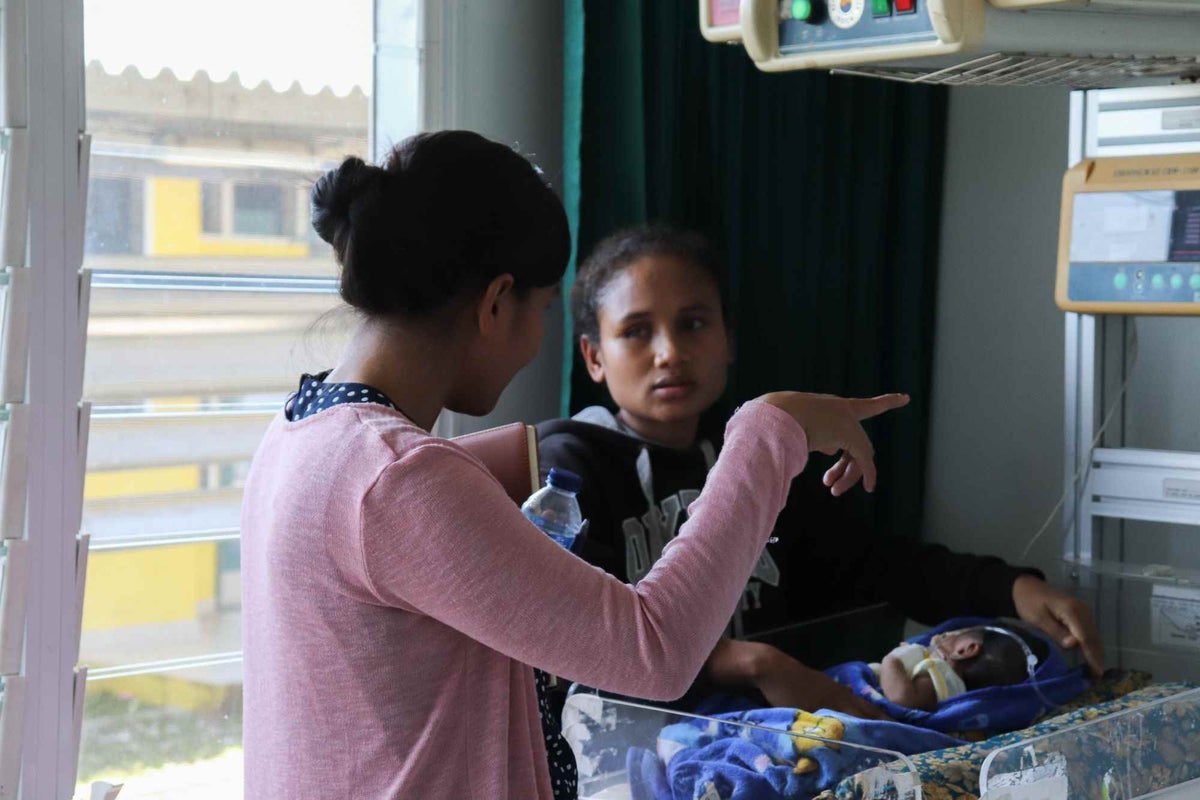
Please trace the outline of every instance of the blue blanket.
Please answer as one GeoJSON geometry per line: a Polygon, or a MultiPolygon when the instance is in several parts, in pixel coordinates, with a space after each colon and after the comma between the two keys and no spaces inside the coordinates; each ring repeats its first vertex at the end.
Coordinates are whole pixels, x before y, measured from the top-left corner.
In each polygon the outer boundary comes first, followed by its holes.
{"type": "MultiPolygon", "coordinates": [[[[934,711],[909,709],[890,702],[881,692],[878,678],[865,662],[850,662],[827,670],[827,674],[885,710],[894,719],[927,729],[946,732],[978,731],[989,735],[1024,728],[1055,707],[1066,703],[1086,690],[1090,684],[1083,668],[1074,669],[1069,667],[1053,643],[1036,633],[1047,643],[1049,654],[1035,670],[1036,687],[1028,681],[1020,684],[976,689],[942,702],[934,711]]],[[[976,625],[995,624],[995,620],[978,618],[959,618],[944,623],[928,633],[909,640],[927,646],[934,635],[976,625]]]]}
{"type": "MultiPolygon", "coordinates": [[[[867,721],[824,709],[815,715],[794,709],[776,708],[748,710],[732,698],[714,698],[696,711],[712,719],[695,719],[665,727],[658,737],[657,752],[632,747],[627,754],[627,768],[634,800],[770,800],[813,797],[850,776],[889,760],[884,754],[858,748],[826,746],[815,740],[788,736],[787,731],[809,733],[822,738],[911,755],[966,744],[948,733],[977,731],[987,733],[1021,729],[1057,705],[1070,701],[1090,685],[1082,669],[1071,669],[1052,642],[1043,637],[1049,652],[1035,671],[1036,689],[1029,683],[973,690],[944,702],[932,712],[909,709],[891,703],[881,693],[878,680],[865,662],[852,662],[828,670],[828,674],[886,710],[897,722],[867,721]]],[[[994,622],[990,619],[961,618],[949,621],[912,641],[928,646],[934,634],[994,622]]]]}
{"type": "Polygon", "coordinates": [[[790,709],[762,709],[718,715],[715,719],[695,719],[665,727],[658,738],[657,754],[635,747],[628,752],[627,763],[633,800],[768,800],[800,798],[808,800],[848,776],[890,760],[886,754],[844,746],[826,746],[820,741],[789,736],[787,731],[807,732],[823,738],[901,752],[907,754],[955,746],[963,742],[938,732],[916,729],[900,723],[863,720],[824,710],[814,715],[790,709]]]}

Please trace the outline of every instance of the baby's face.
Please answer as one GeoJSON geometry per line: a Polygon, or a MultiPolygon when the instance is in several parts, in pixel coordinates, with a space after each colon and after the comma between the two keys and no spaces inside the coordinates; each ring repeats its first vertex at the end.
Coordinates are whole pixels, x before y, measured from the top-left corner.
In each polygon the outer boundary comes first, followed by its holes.
{"type": "Polygon", "coordinates": [[[953,663],[967,661],[978,656],[982,648],[983,637],[981,631],[968,629],[943,633],[935,636],[931,641],[931,649],[944,660],[953,663]]]}

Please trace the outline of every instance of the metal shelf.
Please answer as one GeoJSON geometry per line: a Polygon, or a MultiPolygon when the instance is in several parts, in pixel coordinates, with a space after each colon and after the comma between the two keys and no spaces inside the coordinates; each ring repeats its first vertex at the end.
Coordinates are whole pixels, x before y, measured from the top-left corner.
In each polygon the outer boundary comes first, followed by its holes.
{"type": "Polygon", "coordinates": [[[1079,558],[1064,558],[1063,563],[1082,574],[1144,582],[1151,584],[1200,587],[1200,570],[1191,569],[1159,564],[1139,564],[1101,559],[1079,558]]]}
{"type": "Polygon", "coordinates": [[[1085,501],[1092,516],[1200,526],[1200,454],[1175,451],[1162,451],[1125,448],[1105,448],[1095,450],[1085,492],[1085,501]]]}

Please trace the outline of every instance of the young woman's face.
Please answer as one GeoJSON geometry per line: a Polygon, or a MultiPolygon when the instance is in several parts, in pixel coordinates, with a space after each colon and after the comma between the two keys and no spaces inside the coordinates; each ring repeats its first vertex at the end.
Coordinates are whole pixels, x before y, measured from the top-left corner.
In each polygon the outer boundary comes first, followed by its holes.
{"type": "Polygon", "coordinates": [[[725,389],[731,354],[729,336],[722,318],[721,298],[715,281],[700,268],[672,255],[642,256],[612,278],[601,293],[598,311],[600,344],[585,342],[584,349],[590,376],[596,381],[605,383],[627,422],[647,438],[669,440],[655,436],[655,426],[694,425],[702,413],[717,401],[725,389]]]}

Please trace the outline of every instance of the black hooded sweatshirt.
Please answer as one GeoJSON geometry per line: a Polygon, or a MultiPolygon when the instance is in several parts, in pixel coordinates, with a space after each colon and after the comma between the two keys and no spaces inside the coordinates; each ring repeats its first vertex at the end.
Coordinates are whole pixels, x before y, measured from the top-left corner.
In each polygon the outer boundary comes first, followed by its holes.
{"type": "MultiPolygon", "coordinates": [[[[750,581],[729,631],[734,637],[758,637],[768,631],[883,602],[919,623],[935,624],[953,616],[1015,616],[1011,587],[1018,576],[1038,572],[1011,567],[998,558],[955,553],[942,546],[874,533],[865,519],[856,518],[852,498],[832,498],[821,484],[819,471],[810,468],[794,482],[788,503],[776,523],[777,542],[769,544],[750,581]]],[[[650,568],[665,543],[677,534],[691,502],[700,494],[717,449],[705,439],[684,451],[640,440],[603,407],[591,407],[570,419],[551,420],[537,426],[542,476],[552,467],[563,467],[579,474],[583,485],[577,499],[589,524],[585,540],[576,549],[584,559],[628,583],[636,583],[650,568]]]]}

